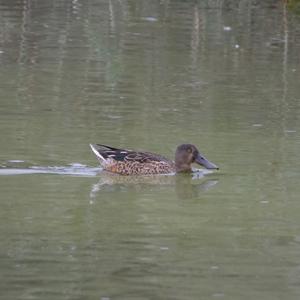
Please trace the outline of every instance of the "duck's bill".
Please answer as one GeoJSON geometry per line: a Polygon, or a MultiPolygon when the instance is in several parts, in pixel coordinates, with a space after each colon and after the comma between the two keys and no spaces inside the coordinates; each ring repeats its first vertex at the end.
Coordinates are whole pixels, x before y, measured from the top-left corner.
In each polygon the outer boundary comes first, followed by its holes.
{"type": "Polygon", "coordinates": [[[201,165],[207,169],[218,169],[220,168],[213,163],[208,160],[203,156],[202,155],[198,155],[196,159],[195,158],[195,162],[199,164],[200,165],[201,165]]]}

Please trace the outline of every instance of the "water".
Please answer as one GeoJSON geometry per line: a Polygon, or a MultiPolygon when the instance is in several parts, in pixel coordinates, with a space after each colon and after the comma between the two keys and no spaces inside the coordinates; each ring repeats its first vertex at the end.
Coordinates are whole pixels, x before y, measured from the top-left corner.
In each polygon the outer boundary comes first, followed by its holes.
{"type": "Polygon", "coordinates": [[[244,299],[300,299],[300,204],[299,200],[300,92],[299,81],[300,17],[287,9],[279,1],[91,1],[0,1],[0,252],[0,299],[244,299]],[[190,175],[142,177],[121,177],[102,173],[88,143],[100,143],[156,152],[172,158],[177,145],[183,142],[195,143],[208,159],[220,166],[220,171],[190,175]]]}

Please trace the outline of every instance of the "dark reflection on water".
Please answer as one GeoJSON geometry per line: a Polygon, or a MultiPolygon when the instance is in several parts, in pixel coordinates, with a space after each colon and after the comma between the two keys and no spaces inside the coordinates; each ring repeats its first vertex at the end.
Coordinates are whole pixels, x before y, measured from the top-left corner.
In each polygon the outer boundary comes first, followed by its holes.
{"type": "Polygon", "coordinates": [[[257,1],[172,1],[59,0],[49,1],[26,0],[14,1],[0,1],[0,294],[3,299],[176,299],[299,299],[300,266],[299,179],[300,88],[299,83],[300,19],[279,0],[257,1]],[[155,179],[108,177],[100,171],[88,145],[95,141],[115,146],[152,151],[172,158],[177,145],[186,142],[194,143],[209,159],[219,164],[221,172],[198,178],[190,176],[172,176],[155,179]]]}
{"type": "Polygon", "coordinates": [[[93,185],[90,194],[91,199],[96,198],[98,193],[104,190],[102,189],[115,190],[125,190],[127,193],[127,189],[132,188],[136,190],[142,190],[146,186],[150,186],[157,188],[164,186],[169,187],[175,187],[177,197],[180,199],[189,199],[193,197],[197,197],[199,193],[207,191],[218,183],[218,179],[210,179],[208,175],[214,172],[204,170],[193,173],[195,174],[176,175],[172,174],[168,175],[135,176],[122,176],[115,174],[111,174],[107,172],[103,172],[99,173],[100,179],[98,183],[93,185]]]}

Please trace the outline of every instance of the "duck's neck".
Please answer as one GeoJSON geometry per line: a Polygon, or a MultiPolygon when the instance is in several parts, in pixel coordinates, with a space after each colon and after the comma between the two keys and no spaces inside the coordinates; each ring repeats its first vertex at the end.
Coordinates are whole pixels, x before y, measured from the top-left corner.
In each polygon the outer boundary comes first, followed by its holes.
{"type": "Polygon", "coordinates": [[[179,160],[175,160],[175,165],[176,173],[187,173],[192,172],[191,165],[183,162],[179,160]]]}

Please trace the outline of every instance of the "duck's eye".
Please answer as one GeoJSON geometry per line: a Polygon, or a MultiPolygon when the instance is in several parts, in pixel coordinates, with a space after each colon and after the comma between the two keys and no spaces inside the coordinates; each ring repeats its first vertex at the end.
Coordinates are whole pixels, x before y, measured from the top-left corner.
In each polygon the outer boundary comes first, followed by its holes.
{"type": "Polygon", "coordinates": [[[190,148],[187,149],[188,153],[192,153],[192,149],[190,148]]]}

